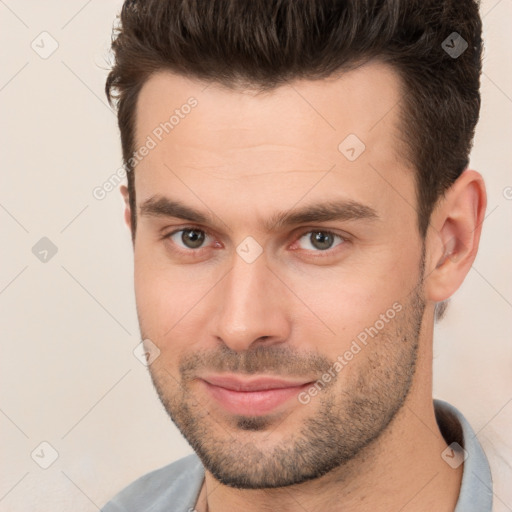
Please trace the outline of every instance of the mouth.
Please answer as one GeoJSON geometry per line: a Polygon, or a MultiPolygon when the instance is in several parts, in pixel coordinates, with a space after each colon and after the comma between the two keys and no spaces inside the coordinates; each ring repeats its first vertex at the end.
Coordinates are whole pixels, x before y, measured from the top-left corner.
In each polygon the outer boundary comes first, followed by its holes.
{"type": "Polygon", "coordinates": [[[256,377],[249,379],[242,379],[233,375],[213,375],[200,378],[199,380],[206,389],[207,393],[227,412],[238,415],[255,416],[267,414],[288,402],[302,391],[311,385],[313,381],[297,380],[288,380],[264,376],[256,377]]]}

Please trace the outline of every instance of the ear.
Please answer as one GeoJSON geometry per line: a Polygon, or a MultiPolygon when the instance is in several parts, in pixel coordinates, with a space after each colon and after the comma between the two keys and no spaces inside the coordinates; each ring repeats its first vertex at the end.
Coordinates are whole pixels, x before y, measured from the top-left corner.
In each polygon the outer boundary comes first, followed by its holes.
{"type": "Polygon", "coordinates": [[[449,189],[436,206],[432,214],[427,237],[425,292],[427,300],[438,302],[448,299],[461,285],[472,265],[477,253],[487,201],[485,186],[482,176],[477,171],[466,169],[449,189]]]}
{"type": "Polygon", "coordinates": [[[130,207],[129,198],[128,188],[124,185],[123,184],[120,188],[121,193],[123,197],[125,205],[124,215],[124,219],[125,223],[130,230],[131,231],[132,231],[131,222],[131,211],[130,207]]]}

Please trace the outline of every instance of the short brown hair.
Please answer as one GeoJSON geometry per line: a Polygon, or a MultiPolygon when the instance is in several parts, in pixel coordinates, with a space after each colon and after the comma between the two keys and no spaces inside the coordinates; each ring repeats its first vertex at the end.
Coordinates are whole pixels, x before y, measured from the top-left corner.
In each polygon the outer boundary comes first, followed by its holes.
{"type": "Polygon", "coordinates": [[[135,150],[135,114],[138,95],[143,85],[154,72],[168,70],[192,78],[216,82],[233,89],[248,88],[266,91],[297,79],[321,79],[372,59],[379,59],[391,65],[401,78],[404,89],[402,101],[400,130],[406,147],[406,157],[415,169],[419,232],[425,237],[431,213],[437,201],[466,168],[480,108],[480,81],[482,45],[479,6],[477,0],[126,0],[122,8],[118,27],[113,30],[112,45],[115,61],[106,81],[105,90],[110,106],[116,98],[124,164],[127,171],[132,221],[132,236],[135,237],[136,214],[133,166],[130,159],[135,150]],[[458,57],[446,50],[455,47],[456,38],[459,49],[468,46],[458,57]]]}

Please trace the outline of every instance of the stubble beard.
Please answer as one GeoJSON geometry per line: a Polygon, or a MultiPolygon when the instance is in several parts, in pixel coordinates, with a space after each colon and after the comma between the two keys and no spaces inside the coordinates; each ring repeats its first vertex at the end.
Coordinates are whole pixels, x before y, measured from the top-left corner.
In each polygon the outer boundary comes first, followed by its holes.
{"type": "Polygon", "coordinates": [[[332,367],[332,361],[320,356],[305,357],[282,348],[260,347],[255,352],[237,353],[226,348],[213,354],[213,359],[207,355],[191,354],[180,363],[180,386],[164,369],[150,366],[150,374],[161,402],[173,421],[197,454],[208,471],[222,484],[241,489],[259,489],[283,487],[301,483],[318,478],[354,459],[362,450],[380,437],[403,406],[411,388],[415,374],[419,341],[425,304],[420,281],[400,313],[375,336],[349,364],[359,364],[357,371],[351,371],[341,388],[335,384],[342,379],[335,379],[308,404],[295,406],[288,417],[260,416],[233,416],[229,417],[216,415],[214,406],[209,409],[194,397],[189,385],[198,368],[218,369],[221,364],[224,369],[248,374],[276,370],[273,375],[291,374],[301,368],[304,376],[306,368],[315,368],[320,376],[327,366],[332,367]],[[286,432],[286,426],[298,408],[303,413],[303,407],[311,407],[311,413],[295,431],[286,432]]]}

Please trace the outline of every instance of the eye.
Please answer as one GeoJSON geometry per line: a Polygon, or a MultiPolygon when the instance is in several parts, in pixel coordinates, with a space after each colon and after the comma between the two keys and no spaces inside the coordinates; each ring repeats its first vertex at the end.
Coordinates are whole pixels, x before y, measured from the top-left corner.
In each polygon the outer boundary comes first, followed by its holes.
{"type": "Polygon", "coordinates": [[[201,248],[201,247],[205,240],[208,235],[202,230],[196,228],[188,227],[173,232],[165,236],[165,238],[169,238],[179,247],[192,250],[201,248]]]}
{"type": "MultiPolygon", "coordinates": [[[[346,238],[330,231],[316,229],[306,232],[301,235],[294,244],[295,248],[317,252],[330,254],[330,250],[346,242],[346,238]]],[[[164,239],[168,239],[176,246],[178,251],[182,251],[186,253],[195,253],[204,248],[206,240],[211,236],[203,230],[192,226],[188,226],[172,232],[163,236],[164,239]]]]}
{"type": "Polygon", "coordinates": [[[326,251],[332,248],[336,238],[341,241],[335,245],[340,245],[345,242],[345,239],[339,235],[336,234],[329,231],[315,230],[303,234],[298,240],[299,245],[301,241],[305,242],[306,247],[300,247],[309,250],[326,251]]]}

